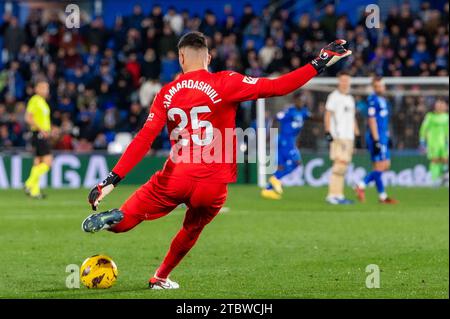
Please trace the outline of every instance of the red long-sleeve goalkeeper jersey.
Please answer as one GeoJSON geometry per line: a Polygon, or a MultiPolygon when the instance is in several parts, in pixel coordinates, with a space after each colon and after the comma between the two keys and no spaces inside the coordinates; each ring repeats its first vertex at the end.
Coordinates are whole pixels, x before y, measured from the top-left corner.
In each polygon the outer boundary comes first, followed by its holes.
{"type": "Polygon", "coordinates": [[[206,70],[200,70],[184,73],[176,80],[164,86],[156,96],[151,107],[147,121],[132,141],[112,170],[122,178],[148,153],[152,143],[163,127],[167,124],[172,146],[170,155],[160,173],[167,176],[206,180],[210,182],[230,183],[236,180],[235,138],[234,134],[237,105],[239,102],[288,94],[300,87],[317,74],[313,66],[309,64],[275,79],[261,78],[253,78],[231,71],[211,73],[206,70]]]}

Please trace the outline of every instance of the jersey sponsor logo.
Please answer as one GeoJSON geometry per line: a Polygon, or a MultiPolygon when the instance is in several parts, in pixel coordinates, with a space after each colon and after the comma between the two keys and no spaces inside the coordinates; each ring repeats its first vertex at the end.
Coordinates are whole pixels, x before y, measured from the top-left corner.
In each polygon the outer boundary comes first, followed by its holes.
{"type": "Polygon", "coordinates": [[[248,76],[245,76],[242,81],[243,82],[245,83],[255,85],[258,80],[257,78],[253,78],[248,76]]]}
{"type": "Polygon", "coordinates": [[[380,116],[382,117],[386,117],[388,114],[388,110],[384,109],[380,111],[380,116]]]}
{"type": "Polygon", "coordinates": [[[152,112],[150,113],[149,114],[147,118],[147,121],[151,121],[154,117],[154,113],[152,112]]]}
{"type": "Polygon", "coordinates": [[[291,127],[294,129],[303,128],[304,122],[302,118],[297,118],[291,123],[291,127]]]}

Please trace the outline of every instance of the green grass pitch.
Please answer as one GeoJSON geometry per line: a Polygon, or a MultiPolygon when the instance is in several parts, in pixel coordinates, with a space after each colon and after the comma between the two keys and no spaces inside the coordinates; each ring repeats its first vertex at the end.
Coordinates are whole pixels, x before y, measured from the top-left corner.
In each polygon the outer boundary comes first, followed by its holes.
{"type": "MultiPolygon", "coordinates": [[[[396,206],[383,206],[377,203],[374,189],[368,190],[368,203],[342,207],[330,206],[324,203],[325,188],[287,188],[282,201],[261,200],[256,186],[230,186],[227,206],[230,211],[222,213],[206,228],[195,247],[172,274],[172,278],[180,283],[181,289],[174,291],[151,291],[147,289],[147,281],[164,256],[172,238],[181,225],[185,211],[178,209],[162,219],[143,223],[129,233],[117,234],[103,232],[96,234],[83,234],[79,224],[90,211],[87,202],[87,190],[47,190],[48,200],[33,201],[16,190],[0,190],[1,255],[0,260],[0,298],[449,298],[449,236],[448,189],[391,188],[389,192],[402,202],[396,206]],[[107,290],[69,289],[65,286],[67,264],[80,264],[87,257],[99,253],[110,255],[118,264],[119,276],[116,285],[107,290]],[[366,267],[369,263],[379,265],[381,287],[377,289],[366,289],[366,267]]],[[[101,204],[104,209],[117,207],[131,194],[135,187],[122,185],[101,204]]]]}

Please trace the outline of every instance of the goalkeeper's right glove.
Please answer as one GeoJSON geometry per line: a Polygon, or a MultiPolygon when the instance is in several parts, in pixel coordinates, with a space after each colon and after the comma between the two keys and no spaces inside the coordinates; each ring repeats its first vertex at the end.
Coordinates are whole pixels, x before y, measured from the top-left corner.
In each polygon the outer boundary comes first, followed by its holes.
{"type": "Polygon", "coordinates": [[[92,188],[88,196],[88,200],[93,210],[96,210],[101,200],[112,191],[117,184],[121,181],[121,178],[116,173],[112,172],[110,172],[106,178],[103,181],[92,188]]]}
{"type": "Polygon", "coordinates": [[[337,62],[341,59],[346,57],[352,54],[352,51],[345,49],[343,45],[347,42],[341,39],[338,39],[328,44],[328,45],[321,49],[319,56],[311,61],[311,65],[315,68],[318,73],[320,73],[327,67],[329,67],[337,62]]]}

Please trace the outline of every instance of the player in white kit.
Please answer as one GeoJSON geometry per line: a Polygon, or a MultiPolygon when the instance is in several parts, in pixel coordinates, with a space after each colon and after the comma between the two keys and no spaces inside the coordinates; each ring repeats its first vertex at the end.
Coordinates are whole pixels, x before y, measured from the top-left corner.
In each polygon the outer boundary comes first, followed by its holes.
{"type": "Polygon", "coordinates": [[[338,87],[328,97],[326,102],[325,125],[325,134],[326,138],[330,143],[330,158],[333,163],[330,177],[328,193],[326,201],[331,204],[351,204],[354,202],[344,197],[344,190],[345,176],[348,166],[352,162],[352,158],[356,136],[358,143],[360,140],[360,134],[355,115],[355,101],[352,95],[350,95],[351,78],[348,73],[342,72],[338,74],[338,87]]]}

